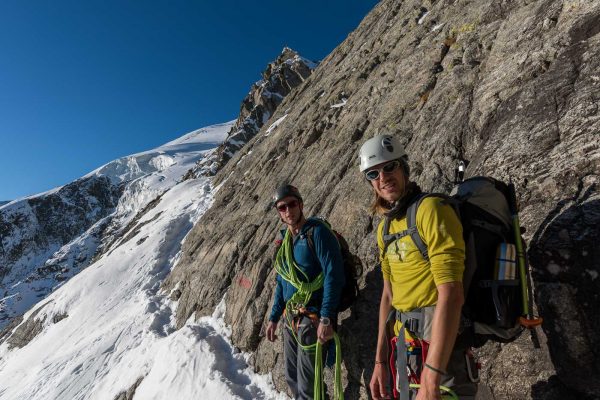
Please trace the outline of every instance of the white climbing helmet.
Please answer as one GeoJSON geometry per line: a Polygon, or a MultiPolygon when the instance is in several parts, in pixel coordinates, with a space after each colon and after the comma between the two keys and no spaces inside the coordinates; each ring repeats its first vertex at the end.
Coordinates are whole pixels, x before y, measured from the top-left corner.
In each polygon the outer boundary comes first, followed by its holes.
{"type": "Polygon", "coordinates": [[[360,171],[362,172],[376,165],[386,162],[407,157],[407,155],[403,147],[400,143],[397,138],[387,134],[378,135],[366,141],[361,147],[359,155],[360,159],[360,171]]]}

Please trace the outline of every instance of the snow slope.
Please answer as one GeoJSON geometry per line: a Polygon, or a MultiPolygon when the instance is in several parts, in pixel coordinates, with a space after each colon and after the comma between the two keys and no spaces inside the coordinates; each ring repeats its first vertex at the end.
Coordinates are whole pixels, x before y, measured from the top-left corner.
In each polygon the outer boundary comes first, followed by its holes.
{"type": "MultiPolygon", "coordinates": [[[[233,121],[200,129],[152,150],[117,159],[84,176],[75,182],[87,183],[96,178],[108,178],[115,187],[121,184],[125,186],[114,212],[103,218],[89,218],[96,221],[88,230],[65,243],[58,238],[44,236],[45,242],[38,246],[39,223],[30,203],[34,201],[41,203],[50,196],[58,197],[62,203],[74,203],[73,195],[63,193],[63,186],[44,193],[16,201],[2,208],[4,219],[27,220],[23,227],[1,242],[5,249],[15,246],[25,248],[20,258],[4,265],[0,259],[0,265],[9,271],[0,275],[0,330],[6,325],[8,319],[22,314],[64,281],[69,279],[87,266],[100,247],[109,245],[115,237],[123,234],[122,230],[145,206],[178,183],[184,174],[203,158],[207,151],[216,147],[225,139],[233,121]]],[[[60,216],[60,224],[76,223],[80,217],[75,215],[70,217],[60,216]]],[[[87,204],[92,204],[97,200],[86,193],[75,193],[87,204]]]]}
{"type": "Polygon", "coordinates": [[[246,364],[246,355],[234,351],[229,340],[229,331],[223,321],[224,306],[220,305],[212,316],[195,322],[191,320],[180,330],[174,329],[174,313],[178,303],[170,301],[170,294],[160,292],[160,284],[179,259],[182,241],[194,224],[211,205],[216,190],[207,176],[181,181],[182,176],[225,138],[231,124],[224,124],[193,132],[154,150],[119,159],[94,171],[90,175],[106,176],[115,182],[123,182],[127,185],[112,222],[121,226],[135,224],[110,244],[96,261],[64,283],[25,314],[25,320],[32,315],[43,323],[43,330],[26,347],[10,349],[7,341],[0,345],[0,399],[113,399],[139,382],[134,399],[182,399],[203,398],[226,399],[287,399],[273,389],[269,376],[257,376],[246,364]],[[144,208],[143,215],[134,216],[144,208]]]}

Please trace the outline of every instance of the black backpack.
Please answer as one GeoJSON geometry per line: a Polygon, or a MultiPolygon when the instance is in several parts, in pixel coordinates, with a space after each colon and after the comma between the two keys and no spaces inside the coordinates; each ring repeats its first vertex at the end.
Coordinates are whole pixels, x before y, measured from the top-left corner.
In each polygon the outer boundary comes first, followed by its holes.
{"type": "Polygon", "coordinates": [[[523,282],[519,269],[515,228],[513,221],[514,188],[500,181],[486,177],[474,177],[458,184],[450,195],[435,193],[426,193],[419,195],[407,209],[407,230],[394,234],[389,234],[389,217],[384,222],[383,236],[385,247],[401,237],[410,236],[424,258],[428,260],[427,248],[416,227],[416,213],[421,202],[427,197],[433,196],[442,198],[456,210],[462,224],[466,255],[463,282],[465,293],[465,302],[462,312],[462,323],[474,333],[473,345],[480,346],[488,340],[503,342],[509,342],[517,338],[523,330],[519,317],[525,314],[522,288],[530,289],[527,281],[523,282]]]}
{"type": "MultiPolygon", "coordinates": [[[[363,266],[360,258],[352,253],[346,240],[339,232],[331,228],[331,224],[323,217],[312,217],[311,219],[323,224],[334,233],[340,245],[344,268],[345,284],[342,290],[340,302],[338,308],[338,312],[342,312],[350,308],[359,296],[359,288],[357,279],[361,277],[363,272],[363,266]]],[[[312,237],[314,225],[306,231],[308,244],[312,252],[316,255],[313,237],[312,237]]]]}

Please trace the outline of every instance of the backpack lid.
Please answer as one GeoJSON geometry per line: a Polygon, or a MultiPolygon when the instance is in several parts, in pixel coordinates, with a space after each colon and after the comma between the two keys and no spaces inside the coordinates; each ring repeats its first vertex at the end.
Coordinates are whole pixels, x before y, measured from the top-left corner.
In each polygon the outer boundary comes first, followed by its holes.
{"type": "Polygon", "coordinates": [[[497,182],[488,178],[480,177],[475,177],[467,180],[458,185],[452,190],[451,195],[464,200],[477,206],[500,220],[509,229],[512,222],[512,217],[506,196],[497,186],[497,182]]]}

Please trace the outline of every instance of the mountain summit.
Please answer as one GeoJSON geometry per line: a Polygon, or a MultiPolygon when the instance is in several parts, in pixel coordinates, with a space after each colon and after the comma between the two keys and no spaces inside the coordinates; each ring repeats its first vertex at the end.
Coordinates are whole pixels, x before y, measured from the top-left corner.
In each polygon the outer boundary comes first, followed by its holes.
{"type": "Polygon", "coordinates": [[[227,137],[213,156],[201,162],[200,168],[209,165],[204,170],[213,175],[225,165],[249,140],[253,138],[274,113],[285,97],[296,87],[303,83],[311,74],[317,64],[302,57],[292,49],[285,47],[280,55],[272,62],[268,64],[262,75],[262,79],[254,84],[248,94],[242,102],[239,115],[227,137]]]}

